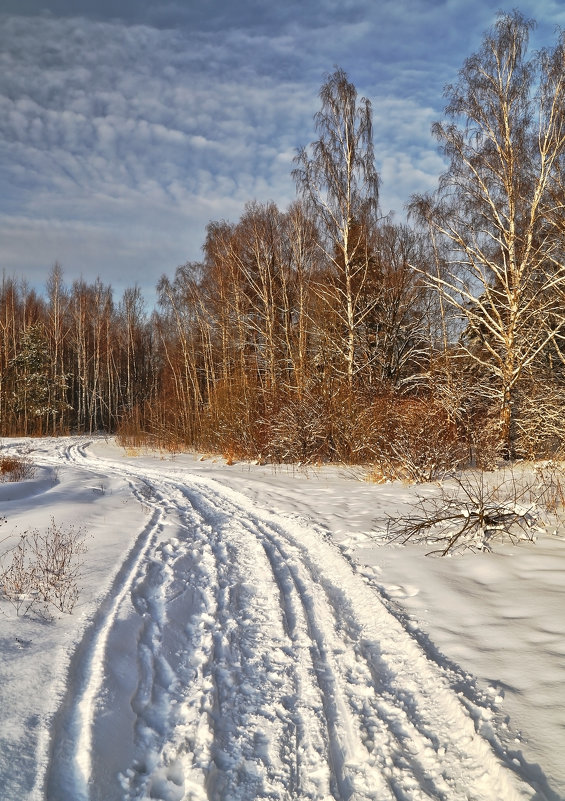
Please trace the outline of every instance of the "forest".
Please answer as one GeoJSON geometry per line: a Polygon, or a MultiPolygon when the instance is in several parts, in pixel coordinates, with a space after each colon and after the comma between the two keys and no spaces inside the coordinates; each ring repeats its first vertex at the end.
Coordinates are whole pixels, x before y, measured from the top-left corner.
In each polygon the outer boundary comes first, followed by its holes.
{"type": "Polygon", "coordinates": [[[229,460],[243,458],[275,462],[340,462],[371,465],[375,479],[429,480],[468,463],[486,468],[500,458],[548,458],[563,454],[565,393],[565,37],[559,34],[553,47],[531,53],[528,39],[534,23],[515,12],[499,16],[476,53],[465,60],[455,83],[447,87],[444,119],[431,130],[447,165],[434,193],[408,198],[406,223],[383,214],[379,206],[379,181],[372,137],[372,108],[341,68],[328,75],[321,87],[315,141],[298,151],[293,164],[297,199],[283,211],[274,202],[249,201],[238,222],[211,221],[206,228],[201,261],[186,263],[157,283],[158,306],[148,315],[138,286],[130,287],[118,299],[101,280],[65,283],[62,267],[54,264],[43,294],[4,274],[0,290],[0,434],[4,436],[112,432],[127,444],[222,453],[229,460]]]}

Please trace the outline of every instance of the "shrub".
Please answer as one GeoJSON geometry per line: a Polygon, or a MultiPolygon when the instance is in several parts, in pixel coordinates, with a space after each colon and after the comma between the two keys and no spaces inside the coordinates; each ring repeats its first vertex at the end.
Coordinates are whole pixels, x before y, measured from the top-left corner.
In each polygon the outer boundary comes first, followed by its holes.
{"type": "Polygon", "coordinates": [[[292,462],[309,463],[321,461],[328,458],[330,440],[327,429],[329,417],[325,412],[322,400],[306,388],[301,395],[290,392],[275,399],[267,410],[261,423],[264,431],[264,458],[277,463],[292,462]]]}
{"type": "Polygon", "coordinates": [[[0,457],[0,481],[5,482],[16,482],[31,478],[35,473],[35,467],[29,459],[22,457],[10,455],[0,457]]]}
{"type": "Polygon", "coordinates": [[[19,616],[33,610],[47,616],[51,607],[63,613],[71,613],[79,596],[79,580],[83,563],[82,558],[87,549],[83,530],[70,525],[64,528],[52,518],[50,524],[44,532],[34,529],[19,535],[18,541],[0,557],[0,590],[3,597],[11,603],[19,616]]]}
{"type": "Polygon", "coordinates": [[[430,399],[407,399],[390,396],[374,403],[363,418],[364,440],[367,444],[365,450],[372,450],[373,471],[375,479],[400,479],[416,483],[440,479],[456,471],[468,458],[467,448],[460,438],[455,424],[441,404],[430,399]]]}
{"type": "Polygon", "coordinates": [[[515,403],[517,412],[516,429],[516,446],[518,451],[523,457],[531,459],[562,457],[565,451],[565,429],[563,423],[563,411],[565,403],[565,387],[546,381],[542,381],[527,383],[521,387],[515,403]]]}

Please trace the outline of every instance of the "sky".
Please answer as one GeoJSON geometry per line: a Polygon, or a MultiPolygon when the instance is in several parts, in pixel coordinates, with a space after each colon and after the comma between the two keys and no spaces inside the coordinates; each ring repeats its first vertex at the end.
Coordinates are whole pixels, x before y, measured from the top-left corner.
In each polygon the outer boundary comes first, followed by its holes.
{"type": "Polygon", "coordinates": [[[61,265],[67,285],[80,278],[111,284],[117,296],[136,283],[151,304],[161,274],[173,275],[177,266],[201,258],[207,223],[213,220],[237,221],[247,201],[274,202],[283,210],[297,196],[291,173],[295,151],[315,140],[313,117],[319,106],[319,87],[336,66],[343,68],[361,95],[372,102],[376,164],[381,180],[381,210],[403,220],[404,206],[413,192],[433,191],[445,164],[430,133],[431,122],[443,118],[443,86],[455,80],[465,58],[478,49],[484,31],[492,25],[498,10],[518,9],[538,21],[533,46],[552,44],[557,27],[565,27],[565,6],[558,0],[526,0],[506,6],[495,0],[227,0],[0,0],[0,271],[41,290],[55,261],[61,265]]]}

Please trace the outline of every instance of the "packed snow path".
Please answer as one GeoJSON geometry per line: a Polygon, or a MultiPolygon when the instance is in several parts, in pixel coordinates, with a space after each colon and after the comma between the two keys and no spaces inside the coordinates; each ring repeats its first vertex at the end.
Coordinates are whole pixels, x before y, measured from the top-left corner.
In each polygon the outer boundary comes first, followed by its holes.
{"type": "Polygon", "coordinates": [[[379,595],[320,532],[301,521],[269,513],[212,480],[189,474],[165,476],[158,469],[93,458],[84,444],[60,445],[60,458],[103,475],[120,474],[147,511],[147,522],[76,655],[67,697],[54,723],[44,791],[50,801],[137,801],[141,799],[237,801],[256,799],[311,799],[416,801],[423,799],[508,801],[534,798],[533,792],[481,735],[467,709],[443,673],[388,610],[379,595]]]}

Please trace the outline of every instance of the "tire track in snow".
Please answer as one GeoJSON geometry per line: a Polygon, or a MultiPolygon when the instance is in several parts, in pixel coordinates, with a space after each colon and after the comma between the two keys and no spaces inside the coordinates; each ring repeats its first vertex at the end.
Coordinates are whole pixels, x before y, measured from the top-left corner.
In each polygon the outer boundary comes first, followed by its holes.
{"type": "MultiPolygon", "coordinates": [[[[189,555],[180,537],[176,536],[158,545],[148,561],[145,574],[138,577],[131,592],[134,607],[143,620],[143,627],[138,642],[138,685],[131,706],[137,717],[135,742],[136,763],[122,775],[122,785],[127,798],[136,798],[148,788],[153,797],[158,797],[159,786],[168,788],[167,797],[174,795],[184,796],[178,788],[184,784],[183,769],[178,760],[178,752],[191,757],[190,773],[199,775],[198,787],[204,782],[202,767],[208,765],[209,727],[207,721],[211,689],[206,677],[212,642],[212,628],[216,614],[216,600],[211,593],[200,590],[214,586],[216,575],[214,560],[210,558],[209,549],[200,547],[203,538],[192,537],[189,555]],[[190,619],[190,624],[170,613],[177,605],[190,619]],[[182,731],[183,743],[178,740],[182,731]],[[170,760],[165,753],[172,753],[170,760]]],[[[166,517],[172,513],[169,499],[166,517]]]]}
{"type": "MultiPolygon", "coordinates": [[[[95,464],[153,487],[159,499],[153,514],[178,516],[185,538],[153,545],[145,578],[128,584],[137,603],[146,604],[147,638],[141,637],[139,653],[147,649],[145,689],[141,680],[138,704],[138,750],[146,749],[144,770],[131,769],[124,788],[127,799],[160,798],[169,801],[185,798],[361,799],[457,799],[493,801],[531,798],[531,790],[497,759],[435,664],[431,664],[423,652],[333,546],[312,530],[258,509],[241,496],[209,480],[185,474],[190,488],[155,471],[100,459],[95,464]],[[185,626],[172,614],[182,580],[203,582],[202,602],[185,626]],[[180,655],[165,657],[162,646],[169,628],[176,628],[182,652],[199,663],[192,676],[182,676],[180,655]],[[162,710],[144,732],[157,684],[161,694],[162,710]]],[[[92,463],[83,445],[69,450],[66,457],[88,468],[92,463]]],[[[99,685],[92,681],[88,691],[93,697],[99,685]]],[[[96,725],[90,703],[90,727],[96,725]]],[[[104,630],[113,624],[107,616],[104,630]]]]}
{"type": "MultiPolygon", "coordinates": [[[[97,697],[103,682],[104,653],[110,631],[115,622],[120,606],[130,590],[134,577],[144,560],[160,526],[160,514],[156,509],[142,530],[115,579],[105,601],[96,614],[71,662],[70,676],[74,678],[65,700],[54,721],[48,773],[46,783],[46,795],[48,799],[58,799],[62,788],[69,786],[76,801],[87,801],[90,797],[88,786],[92,770],[92,721],[97,697]]],[[[138,489],[130,482],[133,496],[141,497],[138,489]]]]}
{"type": "MultiPolygon", "coordinates": [[[[214,610],[206,609],[215,613],[204,671],[197,679],[203,682],[211,681],[212,691],[208,711],[210,748],[207,761],[199,754],[198,765],[204,777],[201,784],[209,798],[297,798],[294,749],[289,749],[288,742],[293,739],[295,727],[287,708],[295,692],[295,682],[290,669],[288,637],[284,629],[280,606],[272,604],[272,582],[263,591],[248,580],[260,561],[269,575],[269,565],[255,535],[242,537],[242,529],[231,526],[231,517],[221,525],[210,525],[207,517],[192,511],[185,495],[173,486],[168,486],[168,498],[190,534],[191,548],[203,537],[215,564],[215,578],[204,581],[210,591],[214,590],[214,610]]],[[[145,790],[154,795],[162,791],[163,797],[172,797],[175,791],[169,784],[179,781],[178,762],[170,738],[178,742],[178,726],[167,725],[159,734],[164,747],[162,760],[132,774],[128,797],[135,798],[145,790]],[[175,765],[175,776],[171,772],[169,762],[175,765]]],[[[168,602],[164,581],[157,592],[146,594],[154,608],[151,626],[160,630],[149,649],[154,659],[158,657],[162,633],[175,622],[165,611],[178,596],[173,591],[168,602]]],[[[187,712],[183,734],[184,777],[194,785],[194,761],[187,765],[187,755],[194,750],[194,739],[190,733],[190,716],[187,712]]],[[[187,709],[186,686],[168,691],[183,709],[187,709]]],[[[150,741],[146,731],[139,739],[140,747],[147,747],[150,741]]],[[[317,781],[311,797],[320,798],[317,781]]],[[[189,694],[193,693],[198,681],[190,682],[189,694]]],[[[155,701],[155,682],[152,691],[145,693],[155,701]]],[[[161,730],[166,715],[160,714],[161,730]]],[[[189,627],[194,631],[195,623],[193,619],[189,627]]],[[[314,766],[319,770],[319,758],[314,766]]]]}
{"type": "MultiPolygon", "coordinates": [[[[260,674],[246,667],[247,656],[236,656],[246,638],[247,621],[235,623],[230,607],[238,608],[241,615],[252,620],[259,615],[260,603],[250,615],[245,593],[245,578],[238,569],[239,560],[216,535],[213,529],[187,506],[186,498],[177,492],[181,503],[175,503],[175,485],[154,481],[153,500],[143,502],[157,506],[165,523],[172,514],[177,516],[185,533],[190,534],[190,541],[184,543],[177,538],[156,544],[146,558],[145,569],[130,583],[133,602],[144,621],[138,644],[139,683],[132,704],[137,717],[136,730],[136,759],[132,767],[124,772],[122,785],[125,798],[158,797],[183,798],[185,785],[195,785],[194,769],[205,768],[206,776],[200,771],[200,792],[207,783],[206,797],[237,798],[259,797],[260,788],[273,782],[279,785],[276,797],[288,797],[288,776],[266,766],[266,776],[258,770],[253,760],[258,744],[256,739],[239,743],[236,756],[229,754],[224,730],[231,703],[231,683],[240,684],[240,708],[232,712],[232,727],[236,728],[253,692],[258,713],[270,718],[270,726],[277,721],[266,710],[265,688],[248,686],[260,674]],[[163,655],[163,637],[174,622],[166,611],[183,593],[178,593],[173,585],[178,572],[172,569],[170,554],[177,548],[177,558],[188,559],[194,564],[194,553],[188,555],[187,546],[192,552],[203,544],[213,564],[212,575],[194,575],[191,567],[185,583],[193,586],[202,583],[208,588],[207,596],[217,596],[202,610],[198,610],[189,627],[197,631],[204,619],[213,634],[204,655],[196,654],[203,665],[199,678],[194,676],[180,688],[174,686],[180,664],[163,655]],[[194,755],[199,740],[209,740],[212,727],[216,735],[212,756],[206,757],[206,749],[194,755]],[[185,740],[177,746],[182,756],[182,767],[174,752],[174,742],[179,743],[179,731],[185,740]],[[214,719],[222,723],[210,724],[208,734],[201,720],[214,719]],[[225,767],[230,760],[237,762],[237,775],[225,767]],[[172,714],[171,701],[179,702],[180,712],[172,714]],[[227,643],[224,633],[231,628],[235,630],[227,643]],[[206,695],[215,697],[207,704],[202,700],[206,695]],[[238,587],[239,602],[231,591],[238,587]],[[196,724],[192,707],[198,708],[196,724]],[[186,694],[186,686],[197,689],[186,694]],[[198,729],[205,732],[199,738],[198,729]],[[193,702],[200,695],[200,703],[193,702]]],[[[82,445],[64,453],[66,459],[88,468],[82,445]]],[[[192,641],[189,645],[193,661],[197,649],[192,641]]],[[[262,598],[265,608],[269,609],[268,599],[262,598]]]]}
{"type": "Polygon", "coordinates": [[[272,552],[271,563],[275,575],[282,563],[290,573],[305,614],[308,634],[316,645],[322,668],[319,673],[329,737],[329,758],[333,768],[332,796],[336,798],[423,798],[506,799],[531,797],[531,791],[498,761],[487,742],[477,735],[472,721],[439,672],[368,587],[358,579],[337,549],[304,527],[293,533],[279,517],[258,511],[233,492],[205,479],[191,477],[198,488],[187,495],[196,506],[205,502],[250,526],[272,552]],[[362,718],[373,742],[368,744],[359,725],[362,718]],[[324,558],[314,558],[322,550],[324,558]],[[382,643],[390,653],[383,653],[382,643]]]}
{"type": "MultiPolygon", "coordinates": [[[[252,523],[241,516],[241,509],[218,504],[217,499],[206,496],[206,516],[215,518],[216,525],[222,526],[221,516],[228,520],[237,518],[241,527],[260,544],[268,560],[268,568],[275,580],[278,590],[278,601],[282,607],[285,632],[292,645],[288,651],[295,674],[295,694],[287,700],[297,733],[294,777],[290,793],[292,798],[317,798],[321,795],[346,800],[354,794],[354,786],[346,764],[352,760],[355,750],[361,747],[361,742],[353,733],[333,660],[344,653],[343,642],[332,648],[320,623],[327,615],[316,595],[315,586],[310,576],[302,574],[295,561],[291,559],[278,542],[256,520],[252,523]],[[310,698],[308,705],[303,702],[305,696],[310,698]],[[316,783],[311,782],[312,774],[316,776],[316,783]]],[[[383,799],[386,786],[375,773],[371,790],[383,799]]],[[[202,510],[202,497],[187,493],[191,503],[202,510]]]]}

